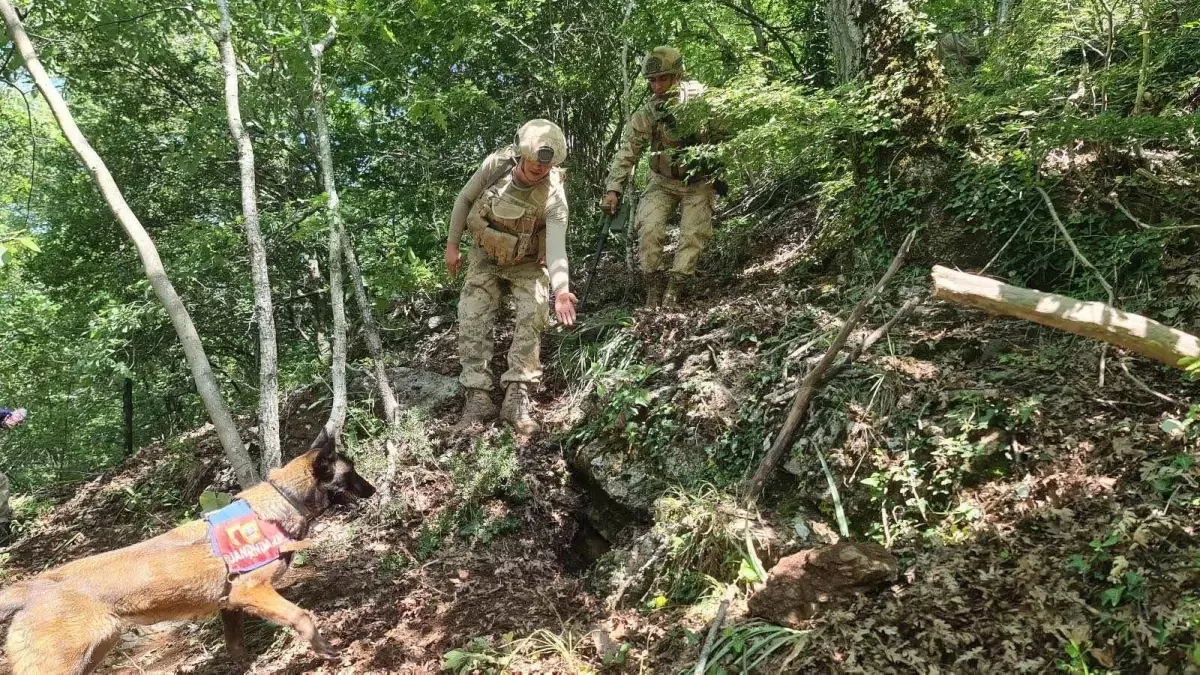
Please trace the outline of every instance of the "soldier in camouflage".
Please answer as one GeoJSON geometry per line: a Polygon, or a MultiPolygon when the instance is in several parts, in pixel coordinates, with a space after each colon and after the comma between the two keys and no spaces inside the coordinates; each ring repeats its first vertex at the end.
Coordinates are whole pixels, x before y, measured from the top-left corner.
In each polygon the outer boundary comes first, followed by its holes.
{"type": "Polygon", "coordinates": [[[626,181],[646,146],[650,147],[650,177],[635,214],[635,226],[638,237],[639,265],[645,279],[647,307],[676,305],[680,290],[694,273],[698,259],[712,236],[712,221],[715,197],[713,176],[686,159],[680,151],[686,146],[716,141],[707,131],[684,135],[678,125],[677,115],[685,106],[701,99],[706,89],[703,84],[683,79],[686,73],[682,56],[677,49],[663,46],[652,50],[643,60],[642,73],[654,95],[632,115],[624,130],[620,147],[611,161],[602,208],[611,215],[617,210],[626,181]],[[663,250],[667,240],[667,223],[678,207],[681,211],[679,244],[667,279],[663,250]]]}
{"type": "MultiPolygon", "coordinates": [[[[11,529],[12,511],[10,505],[10,482],[6,474],[0,473],[0,542],[6,541],[11,536],[11,529]]],[[[23,407],[11,411],[7,408],[0,408],[0,430],[11,430],[25,422],[26,411],[23,407]]]]}
{"type": "Polygon", "coordinates": [[[465,230],[472,236],[467,272],[458,307],[459,331],[460,381],[467,393],[459,428],[489,421],[498,413],[490,393],[494,390],[491,366],[495,318],[505,289],[512,293],[516,311],[514,334],[508,356],[508,370],[499,378],[506,391],[499,413],[523,436],[539,429],[531,414],[530,388],[541,379],[540,334],[549,321],[548,298],[552,290],[557,319],[567,327],[574,324],[576,297],[570,292],[566,250],[567,202],[561,165],[567,154],[565,135],[555,123],[536,118],[521,127],[513,144],[487,156],[457,197],[451,217],[445,259],[451,277],[456,276],[462,260],[459,244],[465,230]]]}

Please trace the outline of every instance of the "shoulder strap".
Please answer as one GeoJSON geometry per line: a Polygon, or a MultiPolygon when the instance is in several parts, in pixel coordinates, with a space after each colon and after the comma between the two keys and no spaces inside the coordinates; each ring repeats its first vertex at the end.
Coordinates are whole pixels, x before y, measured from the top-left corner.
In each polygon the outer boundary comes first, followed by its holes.
{"type": "Polygon", "coordinates": [[[504,161],[500,163],[491,175],[487,176],[487,187],[490,187],[507,173],[517,166],[520,156],[518,151],[512,146],[508,146],[495,153],[504,157],[504,161]]]}

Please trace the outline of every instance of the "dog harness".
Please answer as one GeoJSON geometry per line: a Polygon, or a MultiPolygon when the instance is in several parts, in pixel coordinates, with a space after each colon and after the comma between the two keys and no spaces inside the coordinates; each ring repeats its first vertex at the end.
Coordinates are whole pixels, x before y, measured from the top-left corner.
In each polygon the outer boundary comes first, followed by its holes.
{"type": "Polygon", "coordinates": [[[230,575],[242,574],[266,565],[280,558],[282,554],[281,548],[293,540],[274,523],[260,518],[245,500],[237,500],[228,505],[207,515],[208,535],[214,554],[225,562],[230,575]]]}

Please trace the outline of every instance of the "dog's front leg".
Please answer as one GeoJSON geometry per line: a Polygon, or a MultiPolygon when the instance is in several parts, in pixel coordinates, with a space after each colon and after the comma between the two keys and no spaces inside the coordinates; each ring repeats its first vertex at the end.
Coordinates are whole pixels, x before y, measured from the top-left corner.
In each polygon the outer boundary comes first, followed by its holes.
{"type": "Polygon", "coordinates": [[[235,610],[239,609],[247,611],[260,617],[292,629],[309,642],[315,652],[322,657],[332,659],[337,658],[339,652],[321,636],[311,613],[302,609],[284,598],[273,588],[267,584],[241,585],[234,584],[228,600],[229,609],[235,610]]]}
{"type": "Polygon", "coordinates": [[[244,613],[238,610],[230,609],[222,609],[220,614],[227,651],[231,659],[239,663],[248,660],[244,642],[244,613]]]}

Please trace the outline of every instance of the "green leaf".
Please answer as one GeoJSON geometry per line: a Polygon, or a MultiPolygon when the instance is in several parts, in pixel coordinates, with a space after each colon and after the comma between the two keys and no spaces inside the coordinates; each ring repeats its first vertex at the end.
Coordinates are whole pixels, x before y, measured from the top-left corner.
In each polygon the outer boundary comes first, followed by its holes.
{"type": "Polygon", "coordinates": [[[199,501],[202,513],[206,514],[215,511],[228,505],[232,502],[232,495],[224,492],[206,490],[199,496],[199,501]]]}
{"type": "Polygon", "coordinates": [[[1119,604],[1126,589],[1124,586],[1111,587],[1103,593],[1101,597],[1102,602],[1102,606],[1108,606],[1115,607],[1119,604]]]}

